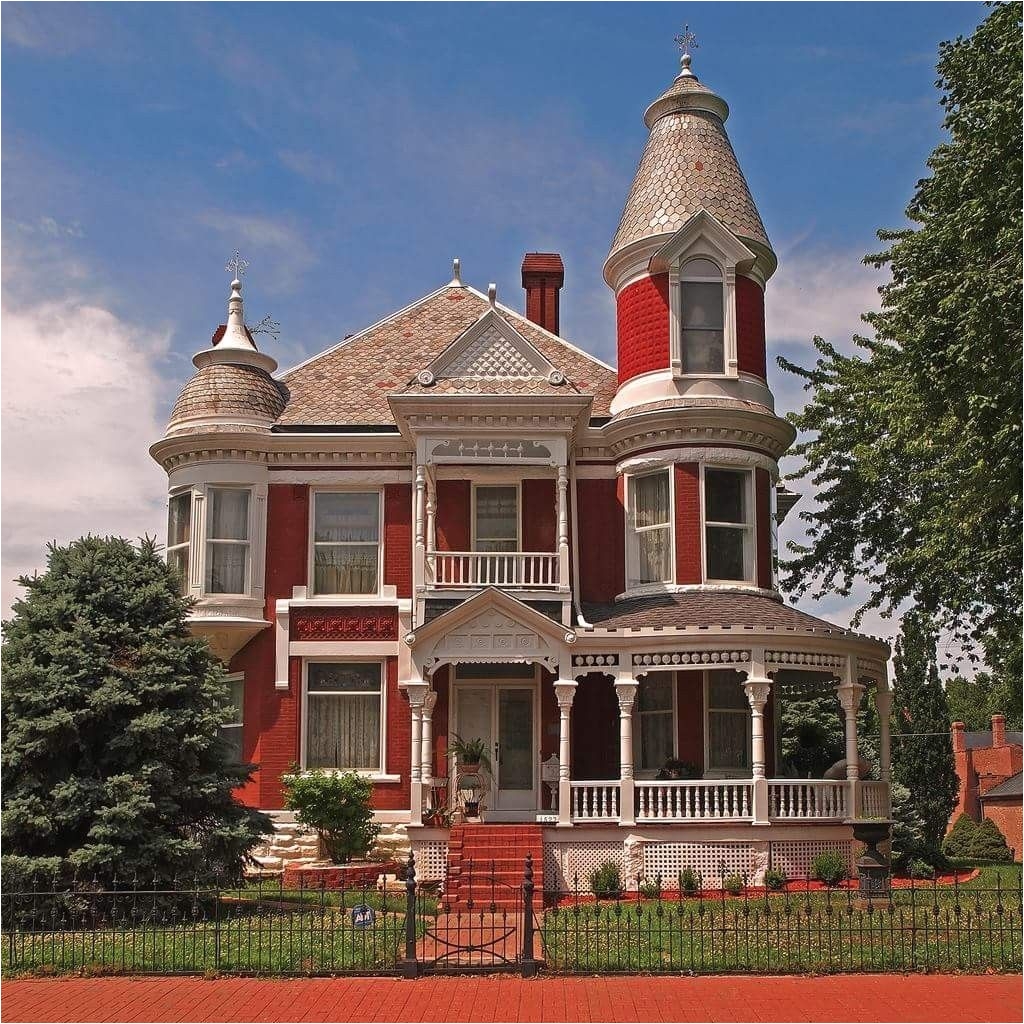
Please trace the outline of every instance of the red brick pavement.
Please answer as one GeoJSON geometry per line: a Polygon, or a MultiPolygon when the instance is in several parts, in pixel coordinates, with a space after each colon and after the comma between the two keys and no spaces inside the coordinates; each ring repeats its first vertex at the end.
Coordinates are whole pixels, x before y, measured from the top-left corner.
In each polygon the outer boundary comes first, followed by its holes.
{"type": "Polygon", "coordinates": [[[1022,1018],[1021,976],[844,975],[827,977],[618,977],[540,978],[528,981],[510,977],[433,977],[410,981],[388,978],[298,979],[294,980],[167,978],[137,979],[106,978],[5,981],[0,988],[2,1021],[153,1021],[265,1021],[269,1022],[430,1021],[767,1021],[1021,1022],[1022,1018]]]}

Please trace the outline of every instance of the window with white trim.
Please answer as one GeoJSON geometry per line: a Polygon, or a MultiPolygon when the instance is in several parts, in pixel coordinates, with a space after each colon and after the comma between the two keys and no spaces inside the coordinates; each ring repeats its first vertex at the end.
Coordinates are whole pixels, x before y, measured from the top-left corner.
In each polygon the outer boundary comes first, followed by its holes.
{"type": "Polygon", "coordinates": [[[210,487],[207,492],[205,570],[205,592],[209,594],[247,594],[249,587],[250,537],[250,490],[238,488],[210,487]]]}
{"type": "Polygon", "coordinates": [[[168,532],[166,553],[168,565],[178,574],[181,592],[186,595],[189,590],[189,560],[191,537],[192,491],[188,490],[171,496],[168,508],[168,532]]]}
{"type": "Polygon", "coordinates": [[[303,767],[375,772],[382,771],[383,665],[379,662],[309,662],[306,668],[306,713],[303,767]]]}
{"type": "Polygon", "coordinates": [[[669,582],[673,579],[672,560],[672,499],[671,470],[665,469],[652,473],[628,478],[629,537],[627,571],[627,588],[662,582],[669,582]]]}
{"type": "Polygon", "coordinates": [[[221,725],[221,733],[228,751],[227,756],[229,763],[242,763],[243,759],[244,686],[244,673],[229,675],[226,680],[229,688],[231,701],[232,717],[221,725]]]}
{"type": "Polygon", "coordinates": [[[507,486],[479,485],[474,487],[475,550],[481,552],[514,552],[519,550],[519,489],[515,485],[507,486]]]}
{"type": "Polygon", "coordinates": [[[749,772],[751,765],[751,717],[749,704],[739,674],[731,670],[709,670],[707,674],[707,750],[708,756],[707,771],[712,772],[749,772]]]}
{"type": "Polygon", "coordinates": [[[313,530],[313,593],[320,595],[376,594],[379,589],[380,566],[381,502],[380,492],[319,491],[314,493],[313,530]]]}
{"type": "Polygon", "coordinates": [[[705,468],[704,476],[705,578],[710,581],[729,582],[754,582],[754,526],[752,492],[752,472],[748,470],[705,468]]]}
{"type": "Polygon", "coordinates": [[[675,731],[674,698],[675,676],[672,672],[648,673],[639,680],[637,707],[639,741],[639,757],[637,767],[642,771],[656,771],[664,766],[667,761],[675,755],[675,731]]]}
{"type": "Polygon", "coordinates": [[[695,375],[708,374],[723,374],[725,370],[725,326],[723,278],[721,269],[711,260],[700,258],[687,261],[680,270],[680,341],[682,373],[695,375]]]}

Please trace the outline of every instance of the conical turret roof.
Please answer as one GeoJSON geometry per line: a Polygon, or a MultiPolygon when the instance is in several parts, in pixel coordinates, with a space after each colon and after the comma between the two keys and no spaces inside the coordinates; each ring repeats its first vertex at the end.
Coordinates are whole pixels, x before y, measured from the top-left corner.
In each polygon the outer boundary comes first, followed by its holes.
{"type": "Polygon", "coordinates": [[[650,133],[610,250],[610,256],[641,240],[674,233],[698,210],[704,209],[739,237],[771,252],[770,242],[724,127],[729,108],[724,100],[700,82],[690,69],[689,55],[684,55],[682,70],[667,90],[652,103],[644,115],[650,133]]]}

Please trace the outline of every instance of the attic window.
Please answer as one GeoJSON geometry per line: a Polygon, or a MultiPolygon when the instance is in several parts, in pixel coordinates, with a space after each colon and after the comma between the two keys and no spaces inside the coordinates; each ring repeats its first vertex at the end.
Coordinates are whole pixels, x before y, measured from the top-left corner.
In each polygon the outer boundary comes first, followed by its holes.
{"type": "Polygon", "coordinates": [[[683,266],[680,278],[680,325],[682,373],[696,375],[725,373],[725,331],[723,279],[721,269],[709,259],[692,259],[683,266]]]}

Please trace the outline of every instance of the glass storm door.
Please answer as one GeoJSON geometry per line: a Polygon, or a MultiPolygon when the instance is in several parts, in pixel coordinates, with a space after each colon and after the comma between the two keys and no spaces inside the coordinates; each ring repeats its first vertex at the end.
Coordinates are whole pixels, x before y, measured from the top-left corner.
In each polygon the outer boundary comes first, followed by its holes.
{"type": "Polygon", "coordinates": [[[486,740],[493,782],[491,792],[484,801],[494,811],[531,810],[536,807],[535,779],[536,769],[535,726],[535,696],[533,687],[502,685],[475,686],[459,685],[456,689],[455,733],[464,740],[479,738],[486,740]]]}

